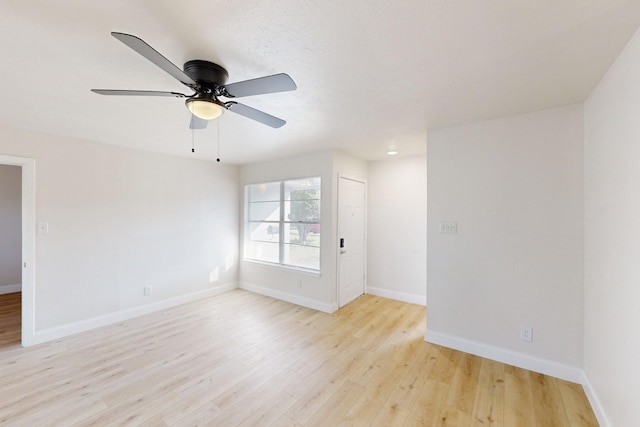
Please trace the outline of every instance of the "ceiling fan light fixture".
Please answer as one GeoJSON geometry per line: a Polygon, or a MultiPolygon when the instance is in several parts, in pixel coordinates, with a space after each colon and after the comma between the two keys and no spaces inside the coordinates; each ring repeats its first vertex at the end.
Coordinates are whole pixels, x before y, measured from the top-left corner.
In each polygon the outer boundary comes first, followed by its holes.
{"type": "Polygon", "coordinates": [[[237,82],[227,85],[228,73],[223,67],[210,61],[200,60],[188,60],[181,69],[174,64],[140,38],[131,34],[112,32],[112,36],[158,67],[194,92],[193,96],[171,91],[126,90],[92,89],[92,92],[102,95],[141,96],[152,96],[186,98],[186,105],[191,113],[190,129],[206,129],[208,121],[218,118],[225,110],[230,110],[234,113],[274,128],[279,128],[286,124],[284,120],[243,104],[234,101],[222,102],[217,97],[233,98],[266,94],[296,90],[297,86],[289,75],[282,73],[237,82]]]}
{"type": "Polygon", "coordinates": [[[190,112],[196,116],[204,120],[211,120],[220,117],[226,108],[224,106],[221,102],[214,99],[198,98],[186,99],[186,105],[190,112]]]}

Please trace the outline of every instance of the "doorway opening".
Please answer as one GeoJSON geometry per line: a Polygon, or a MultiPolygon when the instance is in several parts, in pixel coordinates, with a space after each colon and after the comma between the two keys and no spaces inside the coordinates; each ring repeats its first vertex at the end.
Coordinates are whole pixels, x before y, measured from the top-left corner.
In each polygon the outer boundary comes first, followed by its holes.
{"type": "Polygon", "coordinates": [[[21,291],[22,257],[21,248],[22,244],[21,237],[22,224],[21,201],[22,196],[21,181],[21,167],[10,165],[0,165],[0,349],[21,343],[21,291]]]}
{"type": "Polygon", "coordinates": [[[7,237],[0,254],[7,263],[0,287],[0,322],[7,326],[7,336],[0,336],[0,346],[15,345],[27,346],[34,343],[34,316],[35,306],[34,302],[35,222],[35,159],[0,155],[0,167],[6,182],[10,181],[5,192],[7,206],[0,214],[0,227],[4,227],[7,237]],[[3,312],[7,317],[2,317],[3,312]],[[8,207],[9,202],[12,206],[8,207]]]}

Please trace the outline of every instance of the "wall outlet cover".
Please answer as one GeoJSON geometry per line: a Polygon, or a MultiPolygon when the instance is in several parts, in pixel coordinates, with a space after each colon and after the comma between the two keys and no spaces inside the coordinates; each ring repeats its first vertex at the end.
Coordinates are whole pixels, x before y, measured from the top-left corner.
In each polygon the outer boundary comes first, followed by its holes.
{"type": "Polygon", "coordinates": [[[457,234],[457,222],[440,222],[439,225],[439,233],[448,234],[457,234]]]}
{"type": "Polygon", "coordinates": [[[533,328],[528,326],[521,326],[520,331],[520,339],[523,341],[528,342],[532,342],[533,340],[533,328]]]}

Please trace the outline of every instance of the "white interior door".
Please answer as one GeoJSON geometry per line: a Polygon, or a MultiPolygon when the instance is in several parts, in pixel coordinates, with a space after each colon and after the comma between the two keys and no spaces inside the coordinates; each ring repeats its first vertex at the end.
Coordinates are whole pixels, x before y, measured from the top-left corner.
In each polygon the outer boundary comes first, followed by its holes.
{"type": "Polygon", "coordinates": [[[366,231],[365,224],[365,183],[341,177],[339,177],[338,189],[338,306],[342,307],[365,293],[365,235],[366,231]]]}

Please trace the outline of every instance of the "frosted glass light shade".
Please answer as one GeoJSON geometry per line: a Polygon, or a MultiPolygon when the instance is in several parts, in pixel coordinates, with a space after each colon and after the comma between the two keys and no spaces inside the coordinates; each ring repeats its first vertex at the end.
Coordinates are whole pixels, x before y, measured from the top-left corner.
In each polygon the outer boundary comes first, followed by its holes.
{"type": "Polygon", "coordinates": [[[200,118],[204,120],[210,120],[214,119],[218,117],[224,112],[224,108],[213,100],[203,99],[190,99],[186,101],[186,104],[191,113],[200,118]]]}

